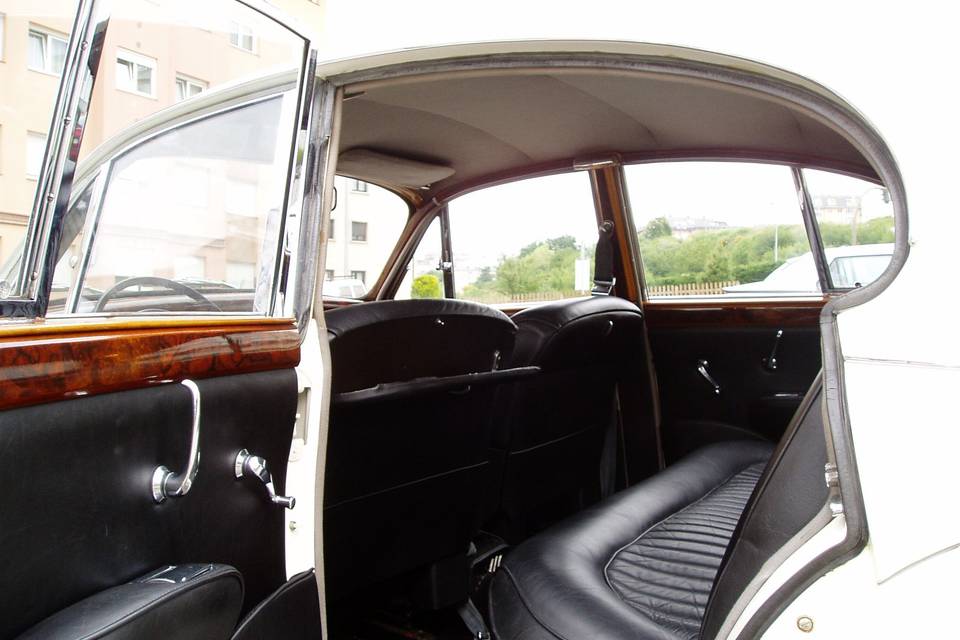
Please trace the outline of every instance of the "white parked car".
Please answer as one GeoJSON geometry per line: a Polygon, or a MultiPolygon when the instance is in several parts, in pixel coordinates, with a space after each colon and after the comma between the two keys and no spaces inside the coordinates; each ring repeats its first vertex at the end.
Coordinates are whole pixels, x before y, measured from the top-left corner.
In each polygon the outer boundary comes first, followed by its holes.
{"type": "MultiPolygon", "coordinates": [[[[856,288],[874,281],[883,273],[890,261],[895,247],[891,244],[870,244],[828,248],[824,250],[832,285],[840,289],[856,288]]],[[[725,293],[761,295],[803,294],[821,290],[815,261],[811,251],[787,260],[761,281],[728,286],[723,289],[725,293]]]]}

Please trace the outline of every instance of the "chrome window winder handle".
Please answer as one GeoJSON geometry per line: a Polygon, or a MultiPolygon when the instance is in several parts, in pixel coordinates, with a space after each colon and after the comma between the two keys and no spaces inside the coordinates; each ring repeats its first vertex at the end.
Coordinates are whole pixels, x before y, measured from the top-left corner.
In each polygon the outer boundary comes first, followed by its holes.
{"type": "Polygon", "coordinates": [[[783,335],[783,330],[779,329],[776,333],[772,349],[770,355],[767,357],[762,359],[762,365],[769,371],[776,371],[778,367],[777,353],[780,342],[783,335]]]}
{"type": "Polygon", "coordinates": [[[296,501],[295,497],[278,495],[276,493],[266,460],[260,456],[250,454],[247,449],[242,449],[238,454],[235,461],[234,472],[237,479],[247,476],[251,476],[260,480],[264,485],[270,501],[289,509],[294,509],[296,501]]]}
{"type": "Polygon", "coordinates": [[[697,372],[712,386],[715,395],[719,395],[721,392],[721,386],[708,371],[709,361],[702,359],[698,361],[697,372]]]}
{"type": "Polygon", "coordinates": [[[181,474],[172,472],[165,466],[161,465],[155,469],[152,478],[152,495],[154,500],[157,504],[164,502],[166,498],[181,497],[189,492],[196,478],[198,472],[200,456],[199,442],[200,436],[200,391],[196,383],[186,378],[180,383],[191,392],[192,404],[191,444],[186,470],[181,474]]]}

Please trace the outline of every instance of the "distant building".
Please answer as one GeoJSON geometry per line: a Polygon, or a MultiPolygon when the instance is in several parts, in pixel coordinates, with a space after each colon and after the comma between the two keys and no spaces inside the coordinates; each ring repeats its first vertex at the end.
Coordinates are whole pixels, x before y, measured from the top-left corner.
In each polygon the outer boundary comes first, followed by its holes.
{"type": "Polygon", "coordinates": [[[841,195],[814,196],[813,201],[814,209],[817,213],[817,217],[820,223],[850,224],[861,217],[862,200],[859,196],[841,195]]]}
{"type": "Polygon", "coordinates": [[[712,220],[704,218],[683,217],[681,218],[667,218],[668,222],[671,228],[671,235],[676,238],[683,240],[687,239],[695,232],[707,230],[719,230],[728,228],[728,224],[724,221],[712,220]]]}
{"type": "MultiPolygon", "coordinates": [[[[384,189],[360,180],[338,176],[335,181],[337,195],[335,208],[331,213],[325,267],[325,280],[356,280],[362,283],[366,292],[379,276],[400,235],[409,213],[406,204],[396,195],[384,189]]],[[[432,268],[436,269],[436,261],[432,261],[432,268]]]]}

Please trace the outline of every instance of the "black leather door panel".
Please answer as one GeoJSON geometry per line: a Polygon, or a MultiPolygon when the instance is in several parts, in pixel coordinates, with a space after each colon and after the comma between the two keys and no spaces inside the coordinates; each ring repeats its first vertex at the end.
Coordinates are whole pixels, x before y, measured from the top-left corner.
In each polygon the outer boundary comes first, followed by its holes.
{"type": "Polygon", "coordinates": [[[779,325],[732,326],[727,324],[712,326],[650,328],[649,335],[661,393],[662,429],[665,452],[668,462],[708,442],[753,437],[777,442],[820,368],[820,336],[818,327],[784,327],[776,352],[777,368],[771,369],[765,365],[774,347],[779,325]],[[698,370],[700,360],[708,361],[707,371],[721,387],[719,395],[698,370]]]}
{"type": "Polygon", "coordinates": [[[161,565],[212,561],[237,567],[246,585],[244,611],[260,601],[285,581],[282,508],[267,501],[263,487],[248,479],[236,480],[232,471],[236,454],[243,447],[268,460],[279,492],[284,490],[286,460],[295,419],[297,383],[292,369],[199,380],[201,396],[200,471],[189,494],[157,505],[151,497],[151,473],[160,464],[180,472],[186,464],[190,438],[190,394],[182,385],[168,384],[0,412],[0,487],[0,546],[4,551],[4,566],[0,578],[0,638],[11,637],[57,611],[92,594],[127,581],[161,565]]]}

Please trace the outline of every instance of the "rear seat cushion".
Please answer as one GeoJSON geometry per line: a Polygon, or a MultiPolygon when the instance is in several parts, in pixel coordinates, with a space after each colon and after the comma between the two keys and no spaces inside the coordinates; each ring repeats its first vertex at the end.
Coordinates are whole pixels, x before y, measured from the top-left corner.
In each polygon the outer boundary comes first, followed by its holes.
{"type": "Polygon", "coordinates": [[[725,442],[702,448],[651,478],[616,495],[516,547],[507,557],[491,583],[490,623],[499,640],[574,639],[586,638],[677,639],[697,638],[713,582],[739,518],[774,447],[762,442],[725,442]]]}

